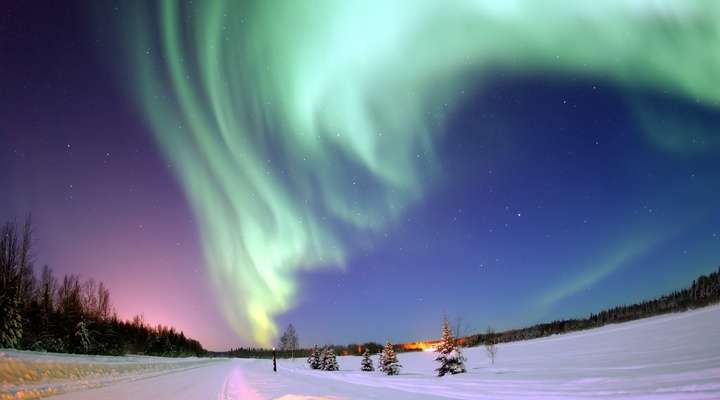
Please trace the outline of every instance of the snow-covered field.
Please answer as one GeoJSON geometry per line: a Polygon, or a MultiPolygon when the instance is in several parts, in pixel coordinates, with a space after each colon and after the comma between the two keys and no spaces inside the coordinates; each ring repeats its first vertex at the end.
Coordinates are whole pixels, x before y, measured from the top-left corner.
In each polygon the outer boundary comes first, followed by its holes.
{"type": "Polygon", "coordinates": [[[88,356],[18,351],[5,349],[0,351],[0,400],[11,399],[32,399],[61,393],[105,386],[111,384],[156,376],[170,372],[206,366],[213,361],[199,358],[171,358],[140,356],[114,357],[106,356],[88,356]]]}
{"type": "Polygon", "coordinates": [[[68,392],[52,399],[178,399],[206,399],[231,400],[332,398],[342,399],[553,399],[720,399],[720,306],[603,327],[598,329],[534,340],[500,345],[495,365],[491,367],[483,348],[466,349],[468,373],[440,378],[434,376],[434,353],[408,353],[399,355],[403,368],[399,377],[359,372],[360,357],[338,357],[341,372],[310,371],[303,360],[279,360],[277,373],[272,373],[270,361],[237,359],[207,361],[195,359],[180,360],[142,357],[81,357],[48,355],[26,352],[3,352],[0,359],[1,399],[13,398],[13,392],[52,388],[68,392]],[[58,363],[58,376],[37,373],[19,385],[18,373],[8,372],[20,364],[23,371],[31,370],[34,363],[41,365],[58,363]]]}

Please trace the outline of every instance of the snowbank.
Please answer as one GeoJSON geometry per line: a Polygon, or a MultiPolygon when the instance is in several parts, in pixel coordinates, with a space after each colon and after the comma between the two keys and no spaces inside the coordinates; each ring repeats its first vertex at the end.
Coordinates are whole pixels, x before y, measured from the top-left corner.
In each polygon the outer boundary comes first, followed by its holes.
{"type": "Polygon", "coordinates": [[[72,391],[103,386],[114,383],[150,377],[171,371],[206,366],[212,360],[195,358],[170,358],[143,356],[128,356],[122,357],[61,354],[10,350],[0,350],[0,399],[32,399],[72,391]]]}

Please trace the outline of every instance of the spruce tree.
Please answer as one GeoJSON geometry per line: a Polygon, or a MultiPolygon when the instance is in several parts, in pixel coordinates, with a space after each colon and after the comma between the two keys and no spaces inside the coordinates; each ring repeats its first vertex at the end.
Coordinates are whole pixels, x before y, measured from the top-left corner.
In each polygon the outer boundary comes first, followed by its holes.
{"type": "Polygon", "coordinates": [[[366,348],[363,354],[363,358],[361,362],[361,371],[365,371],[368,372],[374,371],[374,368],[372,360],[370,356],[370,351],[366,348]]]}
{"type": "Polygon", "coordinates": [[[16,348],[20,343],[23,331],[22,324],[22,317],[20,311],[20,305],[17,298],[8,293],[2,293],[0,296],[0,348],[16,348]]]}
{"type": "Polygon", "coordinates": [[[320,351],[316,345],[308,358],[307,361],[311,369],[321,369],[322,365],[321,356],[320,351]]]}
{"type": "Polygon", "coordinates": [[[22,285],[22,255],[26,246],[24,241],[21,245],[16,225],[8,222],[4,224],[0,230],[0,348],[16,348],[20,346],[23,335],[23,312],[22,285]]]}
{"type": "Polygon", "coordinates": [[[379,370],[383,372],[388,375],[395,375],[399,374],[401,366],[394,351],[393,346],[388,340],[380,356],[380,359],[378,365],[379,370]]]}
{"type": "Polygon", "coordinates": [[[325,370],[325,362],[327,354],[327,347],[323,347],[320,351],[319,356],[320,367],[318,368],[321,370],[325,370]]]}
{"type": "Polygon", "coordinates": [[[333,347],[327,347],[323,352],[323,370],[328,371],[338,371],[339,367],[334,351],[333,347]]]}
{"type": "Polygon", "coordinates": [[[78,339],[79,343],[78,349],[80,353],[89,354],[92,347],[90,333],[84,320],[77,323],[75,335],[78,339]]]}
{"type": "Polygon", "coordinates": [[[456,341],[452,334],[452,333],[446,317],[443,324],[441,341],[436,350],[438,354],[436,361],[440,362],[440,366],[436,371],[438,372],[438,376],[443,376],[448,373],[453,374],[463,373],[466,372],[464,364],[465,359],[461,351],[457,345],[456,341]]]}
{"type": "Polygon", "coordinates": [[[385,359],[385,355],[384,346],[383,348],[380,352],[378,358],[378,367],[377,367],[380,372],[386,372],[384,371],[385,359]]]}

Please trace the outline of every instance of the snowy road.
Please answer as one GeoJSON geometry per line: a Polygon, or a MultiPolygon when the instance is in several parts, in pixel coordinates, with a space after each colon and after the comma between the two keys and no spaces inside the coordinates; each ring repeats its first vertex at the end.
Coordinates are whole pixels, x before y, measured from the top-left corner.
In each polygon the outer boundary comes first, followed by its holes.
{"type": "MultiPolygon", "coordinates": [[[[133,357],[88,357],[20,352],[6,352],[0,360],[1,399],[29,398],[27,388],[58,388],[57,392],[67,392],[51,399],[103,400],[142,399],[165,400],[308,399],[473,399],[720,399],[720,305],[694,311],[657,317],[575,333],[500,345],[496,364],[491,367],[482,347],[466,349],[468,373],[440,378],[434,376],[434,353],[406,353],[399,356],[403,367],[401,375],[392,377],[359,371],[360,357],[338,357],[341,372],[310,371],[303,360],[279,360],[279,371],[273,374],[270,361],[240,359],[226,360],[172,359],[133,357]],[[14,358],[17,362],[47,364],[58,363],[70,371],[63,378],[40,379],[30,383],[8,381],[8,360],[14,358]],[[93,371],[112,370],[108,372],[87,373],[83,368],[93,371]]],[[[25,378],[26,372],[14,376],[25,378]]]]}
{"type": "MultiPolygon", "coordinates": [[[[54,397],[52,399],[82,400],[125,399],[222,400],[298,399],[388,399],[403,398],[403,392],[394,389],[379,387],[368,391],[369,387],[349,384],[343,380],[327,379],[327,374],[304,374],[300,368],[300,360],[292,367],[286,368],[280,367],[277,373],[272,372],[271,362],[267,360],[257,360],[235,359],[216,363],[212,365],[130,382],[117,384],[98,389],[70,393],[54,397]]],[[[413,395],[413,399],[430,399],[435,397],[413,395]]]]}

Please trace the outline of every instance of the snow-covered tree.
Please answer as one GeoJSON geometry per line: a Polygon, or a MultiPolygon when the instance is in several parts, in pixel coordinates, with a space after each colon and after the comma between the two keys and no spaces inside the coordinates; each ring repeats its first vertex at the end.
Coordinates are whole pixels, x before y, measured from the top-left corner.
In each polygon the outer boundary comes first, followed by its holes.
{"type": "Polygon", "coordinates": [[[383,366],[385,365],[385,357],[384,346],[383,348],[380,352],[378,358],[377,369],[382,372],[384,372],[383,366]]]}
{"type": "Polygon", "coordinates": [[[393,348],[392,342],[387,341],[380,356],[378,364],[378,369],[388,375],[395,375],[399,374],[400,368],[402,367],[398,360],[393,348]]]}
{"type": "Polygon", "coordinates": [[[92,348],[92,344],[89,330],[88,330],[86,322],[82,320],[77,324],[76,329],[75,336],[78,337],[79,343],[79,348],[82,353],[88,354],[92,348]]]}
{"type": "Polygon", "coordinates": [[[374,368],[372,360],[370,356],[370,351],[366,348],[362,356],[363,356],[361,363],[361,370],[364,371],[369,372],[374,371],[374,368]]]}
{"type": "Polygon", "coordinates": [[[308,358],[307,361],[311,369],[321,369],[322,367],[321,353],[317,346],[318,345],[316,345],[308,358]]]}
{"type": "Polygon", "coordinates": [[[29,218],[21,235],[14,223],[5,223],[0,229],[0,347],[14,348],[20,346],[23,338],[23,310],[30,301],[32,270],[30,259],[31,232],[29,218]]]}
{"type": "Polygon", "coordinates": [[[326,371],[338,371],[339,367],[334,351],[333,347],[326,347],[323,352],[323,364],[322,369],[326,371]]]}
{"type": "Polygon", "coordinates": [[[327,347],[323,347],[320,351],[319,356],[320,364],[320,368],[318,369],[324,370],[325,368],[325,359],[327,355],[327,347]]]}
{"type": "Polygon", "coordinates": [[[0,293],[0,348],[14,348],[18,346],[22,337],[22,317],[20,311],[20,305],[18,299],[9,292],[0,293]]]}
{"type": "Polygon", "coordinates": [[[440,362],[440,366],[436,371],[438,372],[438,376],[443,376],[448,373],[453,374],[463,373],[467,371],[464,366],[465,358],[457,344],[446,317],[443,323],[442,336],[441,341],[436,350],[438,354],[436,361],[440,362]]]}

